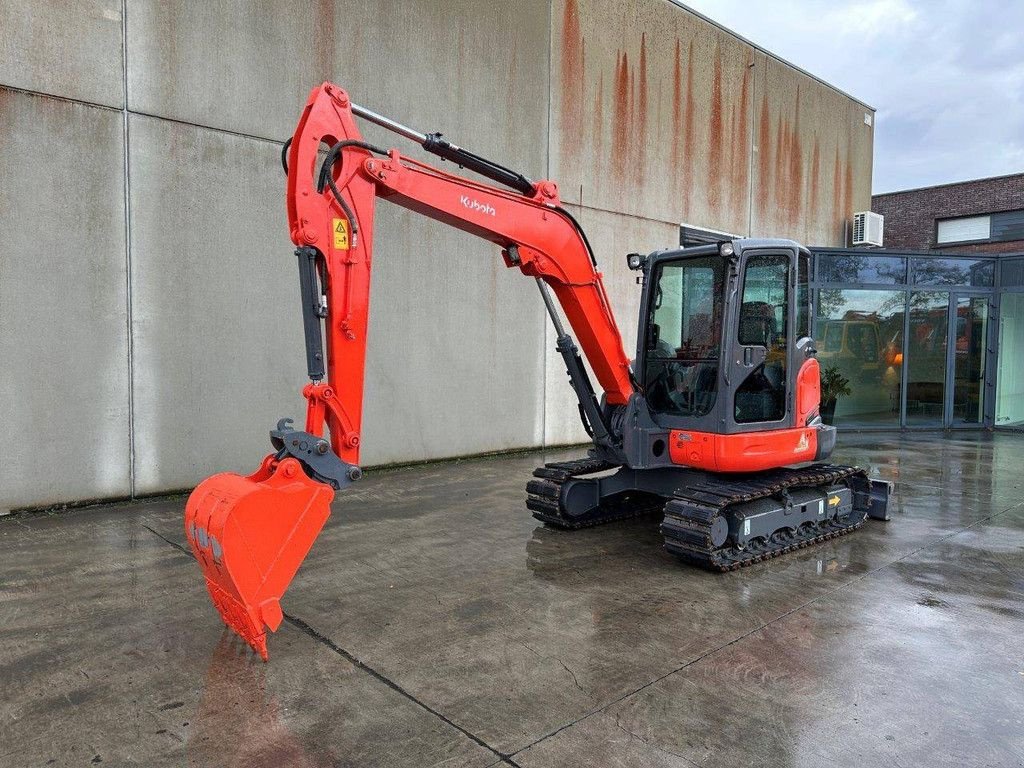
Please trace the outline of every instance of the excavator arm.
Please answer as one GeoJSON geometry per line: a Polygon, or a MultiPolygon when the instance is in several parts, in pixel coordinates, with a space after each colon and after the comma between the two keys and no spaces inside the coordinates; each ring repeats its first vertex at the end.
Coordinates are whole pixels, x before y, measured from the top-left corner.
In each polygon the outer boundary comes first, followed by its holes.
{"type": "Polygon", "coordinates": [[[597,444],[613,448],[618,440],[593,389],[572,338],[564,331],[551,294],[557,299],[595,375],[609,407],[625,405],[635,390],[628,358],[603,283],[584,233],[559,201],[557,185],[548,180],[537,182],[445,141],[440,134],[422,134],[352,103],[346,91],[326,82],[313,90],[282,157],[287,173],[287,218],[299,265],[309,382],[302,391],[307,401],[305,430],[298,431],[284,418],[270,434],[274,450],[248,478],[228,472],[208,478],[195,489],[186,506],[186,534],[205,575],[209,592],[224,621],[266,659],[266,628],[276,630],[283,616],[278,602],[328,517],[333,493],[360,478],[359,459],[375,204],[378,197],[497,244],[507,266],[536,279],[557,332],[557,344],[580,404],[581,418],[597,444]],[[355,123],[358,115],[419,143],[425,150],[480,174],[502,187],[470,180],[365,142],[355,123]]]}
{"type": "Polygon", "coordinates": [[[341,424],[329,419],[334,451],[346,461],[357,463],[373,241],[374,207],[378,197],[499,245],[506,264],[542,281],[556,296],[611,406],[625,404],[634,388],[622,342],[602,281],[582,231],[559,202],[557,185],[550,181],[532,182],[523,176],[447,143],[437,134],[423,135],[353,104],[344,91],[329,83],[314,89],[287,150],[289,227],[292,240],[301,249],[315,249],[326,284],[327,330],[327,379],[334,393],[341,424]],[[420,143],[426,149],[515,188],[503,189],[464,178],[364,142],[354,121],[357,113],[420,143]]]}

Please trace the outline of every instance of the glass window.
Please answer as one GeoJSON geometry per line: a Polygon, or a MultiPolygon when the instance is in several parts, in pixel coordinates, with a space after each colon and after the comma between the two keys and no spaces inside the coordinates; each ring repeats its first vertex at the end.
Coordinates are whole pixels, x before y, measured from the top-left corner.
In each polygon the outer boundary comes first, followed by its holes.
{"type": "Polygon", "coordinates": [[[720,344],[725,261],[718,256],[685,259],[661,264],[656,271],[654,295],[651,302],[645,350],[645,392],[650,407],[657,412],[685,416],[701,416],[709,413],[716,399],[720,344]]]}
{"type": "Polygon", "coordinates": [[[911,425],[942,425],[946,374],[949,293],[936,291],[918,291],[910,294],[910,335],[908,347],[907,423],[911,425]]]}
{"type": "Polygon", "coordinates": [[[1000,280],[1002,288],[1013,287],[1024,287],[1024,259],[1005,259],[1000,262],[1000,280]]]}
{"type": "Polygon", "coordinates": [[[996,389],[995,426],[1024,426],[1024,375],[1020,375],[1024,367],[1024,293],[1006,293],[1001,296],[1000,313],[1000,321],[998,325],[998,356],[996,389]]]}
{"type": "Polygon", "coordinates": [[[936,234],[936,240],[938,244],[986,240],[990,238],[991,219],[987,214],[982,216],[963,217],[941,220],[937,221],[936,234]]]}
{"type": "Polygon", "coordinates": [[[873,256],[848,253],[844,254],[819,254],[819,279],[823,282],[864,283],[887,284],[902,284],[906,282],[906,259],[901,257],[881,256],[873,256]]]}
{"type": "Polygon", "coordinates": [[[991,233],[990,240],[1004,242],[1024,240],[1024,210],[998,212],[991,215],[991,233]]]}
{"type": "Polygon", "coordinates": [[[903,335],[905,311],[905,292],[896,290],[825,289],[818,291],[816,332],[819,365],[822,373],[821,415],[826,423],[863,426],[898,426],[901,381],[903,365],[903,335]]]}
{"type": "Polygon", "coordinates": [[[754,255],[748,260],[745,271],[737,341],[742,345],[766,347],[767,351],[765,362],[754,369],[737,389],[734,405],[734,418],[737,423],[748,423],[778,421],[785,417],[786,409],[786,360],[787,356],[789,256],[784,254],[754,255]]]}
{"type": "Polygon", "coordinates": [[[913,263],[913,278],[915,283],[921,285],[937,285],[992,286],[994,279],[994,261],[987,260],[925,258],[914,258],[913,263]]]}

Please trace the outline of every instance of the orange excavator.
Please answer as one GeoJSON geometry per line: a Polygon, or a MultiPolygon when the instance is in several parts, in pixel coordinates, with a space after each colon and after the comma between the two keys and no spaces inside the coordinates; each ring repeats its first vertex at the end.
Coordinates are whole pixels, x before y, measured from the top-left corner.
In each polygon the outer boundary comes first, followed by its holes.
{"type": "Polygon", "coordinates": [[[584,458],[539,466],[527,486],[526,506],[541,522],[559,529],[575,529],[647,514],[658,515],[666,549],[686,561],[715,571],[729,571],[852,531],[870,517],[885,520],[890,484],[869,478],[864,469],[828,463],[836,432],[819,417],[819,369],[811,336],[810,252],[793,241],[744,239],[626,256],[643,287],[635,362],[628,358],[590,244],[575,218],[561,205],[556,183],[537,181],[448,142],[440,133],[423,134],[353,103],[345,90],[326,82],[313,90],[282,156],[287,178],[287,217],[298,263],[309,382],[303,391],[308,407],[303,431],[284,418],[270,434],[273,450],[252,475],[218,474],[203,481],[187,500],[184,529],[223,621],[267,660],[266,630],[276,630],[284,617],[279,601],[327,519],[334,494],[361,478],[359,459],[375,205],[378,197],[496,244],[506,266],[535,279],[551,321],[583,424],[594,443],[584,458]],[[437,156],[486,179],[486,183],[450,173],[362,140],[356,117],[391,130],[437,156]],[[588,361],[602,393],[598,397],[580,352],[588,361]],[[579,345],[565,328],[559,306],[579,345]]]}

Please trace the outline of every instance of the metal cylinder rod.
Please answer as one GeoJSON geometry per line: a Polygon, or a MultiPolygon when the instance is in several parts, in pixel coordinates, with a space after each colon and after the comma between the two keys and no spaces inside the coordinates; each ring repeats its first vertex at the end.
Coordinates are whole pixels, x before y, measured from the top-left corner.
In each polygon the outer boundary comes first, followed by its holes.
{"type": "Polygon", "coordinates": [[[555,328],[557,336],[561,337],[566,335],[564,327],[559,316],[548,286],[539,278],[535,278],[546,307],[555,328]]]}
{"type": "Polygon", "coordinates": [[[365,119],[386,129],[399,134],[422,145],[427,139],[426,135],[381,115],[373,111],[352,102],[351,107],[353,114],[365,119]]]}

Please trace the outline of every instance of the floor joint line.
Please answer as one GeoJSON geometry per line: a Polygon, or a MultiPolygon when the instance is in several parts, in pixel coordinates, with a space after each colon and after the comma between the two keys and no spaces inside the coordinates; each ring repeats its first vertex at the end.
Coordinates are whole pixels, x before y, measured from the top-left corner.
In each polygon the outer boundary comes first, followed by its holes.
{"type": "MultiPolygon", "coordinates": [[[[285,620],[297,629],[343,658],[360,670],[374,678],[422,709],[468,738],[479,746],[489,751],[497,757],[499,763],[520,768],[510,754],[503,753],[472,732],[456,723],[439,711],[419,699],[400,685],[343,648],[298,617],[288,613],[283,613],[285,620]]],[[[179,543],[169,539],[143,522],[141,526],[161,540],[193,559],[191,551],[179,543]]]]}

